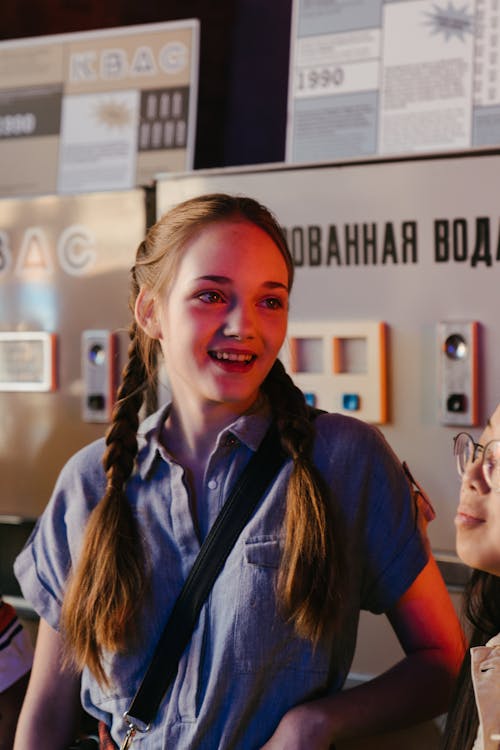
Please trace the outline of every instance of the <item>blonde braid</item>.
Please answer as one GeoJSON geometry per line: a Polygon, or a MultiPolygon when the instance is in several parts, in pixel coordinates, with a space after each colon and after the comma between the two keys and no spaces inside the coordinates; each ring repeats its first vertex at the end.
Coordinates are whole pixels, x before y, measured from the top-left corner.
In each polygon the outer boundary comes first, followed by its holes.
{"type": "Polygon", "coordinates": [[[148,579],[145,555],[134,517],[125,493],[125,485],[132,472],[137,452],[138,414],[143,400],[144,386],[147,379],[145,367],[137,345],[135,322],[130,329],[130,342],[127,365],[124,369],[111,424],[106,436],[106,450],[102,460],[107,478],[105,494],[90,516],[85,531],[81,557],[69,583],[62,610],[62,627],[68,648],[68,657],[78,668],[89,667],[101,684],[107,683],[102,663],[102,650],[121,651],[137,638],[137,616],[142,607],[148,588],[148,579]]]}
{"type": "Polygon", "coordinates": [[[314,429],[310,410],[301,391],[296,387],[281,363],[277,360],[263,386],[270,399],[277,421],[283,447],[293,460],[293,467],[287,490],[285,525],[285,544],[278,577],[278,597],[283,610],[294,623],[297,633],[317,644],[321,637],[334,628],[342,596],[342,562],[343,548],[339,540],[334,538],[335,520],[330,492],[312,461],[314,429]]]}

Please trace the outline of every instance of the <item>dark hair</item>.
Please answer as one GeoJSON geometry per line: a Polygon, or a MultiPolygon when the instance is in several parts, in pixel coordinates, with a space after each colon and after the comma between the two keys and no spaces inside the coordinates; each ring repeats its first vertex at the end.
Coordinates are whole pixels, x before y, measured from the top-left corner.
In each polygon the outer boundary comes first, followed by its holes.
{"type": "MultiPolygon", "coordinates": [[[[488,640],[500,632],[500,578],[480,570],[473,570],[464,592],[464,614],[470,625],[470,647],[485,645],[488,640]]],[[[442,743],[442,750],[471,750],[477,734],[479,722],[472,682],[470,653],[466,652],[456,684],[454,694],[448,715],[442,743]]]]}
{"type": "MultiPolygon", "coordinates": [[[[138,416],[147,384],[154,377],[159,345],[134,322],[130,328],[129,359],[123,373],[112,423],[107,433],[103,463],[107,478],[106,493],[89,517],[80,559],[70,578],[63,604],[62,625],[69,656],[79,668],[88,667],[101,683],[107,681],[102,662],[102,650],[119,651],[127,648],[138,639],[139,615],[148,591],[148,564],[135,521],[125,494],[125,486],[132,472],[137,451],[138,416]]],[[[342,574],[342,548],[338,539],[333,539],[334,520],[331,500],[312,461],[311,454],[314,431],[303,395],[277,359],[263,384],[279,426],[282,444],[294,461],[287,492],[285,546],[278,579],[278,599],[285,613],[294,623],[298,633],[315,643],[335,625],[345,578],[342,574]]],[[[140,290],[144,288],[155,294],[172,283],[185,245],[207,225],[222,220],[248,221],[259,227],[271,237],[286,261],[290,288],[293,280],[293,263],[284,235],[272,212],[249,197],[209,194],[183,202],[166,213],[149,231],[137,251],[132,277],[130,305],[132,310],[140,290]]]]}

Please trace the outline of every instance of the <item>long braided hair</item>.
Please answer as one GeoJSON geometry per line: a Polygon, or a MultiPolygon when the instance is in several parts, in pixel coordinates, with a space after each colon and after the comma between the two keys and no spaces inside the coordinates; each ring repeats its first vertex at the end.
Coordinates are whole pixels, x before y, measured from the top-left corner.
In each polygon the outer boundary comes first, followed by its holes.
{"type": "MultiPolygon", "coordinates": [[[[105,493],[90,515],[83,540],[81,557],[69,578],[62,613],[62,627],[69,659],[79,670],[87,666],[101,684],[108,681],[103,665],[103,651],[119,652],[131,647],[139,638],[139,615],[148,594],[148,562],[138,529],[125,493],[127,481],[133,472],[137,449],[138,415],[147,385],[154,379],[159,347],[158,341],[149,337],[134,321],[129,329],[130,344],[111,424],[106,435],[106,448],[103,459],[107,482],[105,493]]],[[[267,394],[279,427],[282,445],[294,462],[287,490],[284,549],[278,577],[278,600],[283,611],[294,624],[298,634],[317,644],[321,637],[332,630],[337,620],[342,584],[342,544],[334,537],[333,512],[329,494],[312,462],[313,427],[303,395],[277,359],[261,387],[267,394]]],[[[185,245],[208,224],[229,219],[250,221],[267,233],[275,243],[286,261],[290,288],[293,281],[293,262],[282,230],[271,212],[252,198],[222,194],[209,194],[179,203],[152,226],[137,251],[131,278],[130,305],[132,312],[140,290],[145,287],[153,296],[172,283],[185,245]]]]}
{"type": "MultiPolygon", "coordinates": [[[[469,646],[484,646],[490,638],[500,633],[500,578],[492,574],[478,570],[473,570],[464,590],[464,613],[471,627],[469,646]]],[[[471,660],[470,653],[466,652],[457,681],[446,724],[441,750],[472,750],[478,729],[479,721],[474,694],[471,673],[471,660]]]]}

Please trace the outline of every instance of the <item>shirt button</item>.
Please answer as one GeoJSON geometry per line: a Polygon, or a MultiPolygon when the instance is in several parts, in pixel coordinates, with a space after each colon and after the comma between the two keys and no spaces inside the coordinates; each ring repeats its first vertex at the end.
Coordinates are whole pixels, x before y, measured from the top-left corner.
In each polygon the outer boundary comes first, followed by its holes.
{"type": "Polygon", "coordinates": [[[217,481],[214,479],[210,479],[207,484],[208,488],[212,490],[217,488],[217,481]]]}

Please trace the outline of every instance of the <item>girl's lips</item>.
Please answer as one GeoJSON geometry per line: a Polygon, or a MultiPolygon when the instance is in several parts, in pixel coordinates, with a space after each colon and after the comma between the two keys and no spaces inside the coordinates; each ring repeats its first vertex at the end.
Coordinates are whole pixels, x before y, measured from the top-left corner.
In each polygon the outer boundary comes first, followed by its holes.
{"type": "Polygon", "coordinates": [[[258,356],[252,352],[247,351],[221,350],[209,350],[208,354],[212,360],[220,370],[229,374],[240,374],[249,373],[258,356]]]}
{"type": "Polygon", "coordinates": [[[485,520],[476,516],[465,510],[459,508],[456,515],[455,520],[455,526],[469,527],[469,528],[478,526],[485,523],[485,520]]]}

